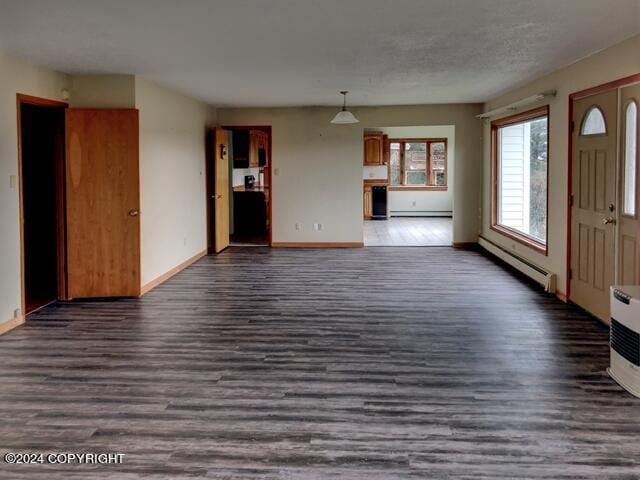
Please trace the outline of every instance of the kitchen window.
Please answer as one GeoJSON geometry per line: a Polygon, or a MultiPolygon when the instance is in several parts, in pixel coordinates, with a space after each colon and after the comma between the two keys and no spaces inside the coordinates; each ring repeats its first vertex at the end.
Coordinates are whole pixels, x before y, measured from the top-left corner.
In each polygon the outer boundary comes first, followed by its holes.
{"type": "Polygon", "coordinates": [[[545,254],[547,253],[547,222],[548,210],[547,206],[548,172],[548,107],[544,107],[492,122],[492,229],[545,254]]]}
{"type": "Polygon", "coordinates": [[[404,189],[411,190],[447,190],[447,139],[389,139],[390,155],[389,168],[390,188],[400,190],[404,189]]]}

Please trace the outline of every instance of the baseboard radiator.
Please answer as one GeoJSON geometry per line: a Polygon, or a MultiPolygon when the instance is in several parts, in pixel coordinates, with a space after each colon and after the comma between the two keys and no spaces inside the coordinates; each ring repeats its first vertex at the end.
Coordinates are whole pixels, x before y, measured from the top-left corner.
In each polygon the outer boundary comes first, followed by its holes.
{"type": "Polygon", "coordinates": [[[478,243],[481,247],[493,255],[497,257],[526,275],[544,287],[545,291],[554,294],[556,293],[556,275],[542,268],[496,244],[480,235],[478,243]]]}
{"type": "Polygon", "coordinates": [[[390,216],[393,217],[452,217],[452,211],[414,211],[390,210],[390,216]]]}

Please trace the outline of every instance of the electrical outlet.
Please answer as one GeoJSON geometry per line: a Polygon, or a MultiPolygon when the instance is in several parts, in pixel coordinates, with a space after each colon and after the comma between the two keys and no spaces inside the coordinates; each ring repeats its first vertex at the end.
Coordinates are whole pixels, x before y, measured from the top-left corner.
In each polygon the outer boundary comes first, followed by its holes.
{"type": "Polygon", "coordinates": [[[413,207],[416,207],[417,204],[416,201],[413,201],[412,204],[413,207]]]}
{"type": "Polygon", "coordinates": [[[314,223],[314,227],[313,227],[315,231],[321,231],[323,229],[323,225],[320,223],[314,223]]]}
{"type": "Polygon", "coordinates": [[[17,176],[15,175],[10,175],[10,179],[9,185],[11,189],[15,189],[17,186],[17,176]]]}
{"type": "Polygon", "coordinates": [[[275,176],[279,176],[279,168],[274,168],[273,171],[273,175],[275,176]]]}
{"type": "Polygon", "coordinates": [[[14,317],[15,319],[20,318],[21,314],[21,310],[19,309],[15,309],[14,312],[14,317]]]}
{"type": "Polygon", "coordinates": [[[302,224],[300,222],[296,222],[295,225],[295,230],[299,231],[302,230],[302,224]]]}

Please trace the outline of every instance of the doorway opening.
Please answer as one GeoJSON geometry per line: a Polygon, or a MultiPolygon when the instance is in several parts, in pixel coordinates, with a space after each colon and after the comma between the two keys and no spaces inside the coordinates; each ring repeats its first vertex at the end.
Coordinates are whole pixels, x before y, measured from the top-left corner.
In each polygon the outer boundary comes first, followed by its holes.
{"type": "Polygon", "coordinates": [[[637,107],[640,102],[640,74],[570,95],[569,178],[567,269],[567,298],[606,323],[610,320],[609,292],[612,285],[640,285],[640,202],[638,191],[640,161],[637,143],[640,132],[640,120],[637,107]]]}
{"type": "Polygon", "coordinates": [[[270,246],[272,242],[272,203],[271,170],[272,135],[271,126],[226,126],[214,130],[209,137],[208,146],[207,177],[209,252],[219,253],[228,246],[270,246]]]}
{"type": "Polygon", "coordinates": [[[19,162],[21,183],[20,187],[23,293],[23,311],[28,314],[56,300],[66,298],[65,200],[65,110],[68,104],[19,94],[17,98],[19,162]]]}
{"type": "Polygon", "coordinates": [[[363,196],[364,246],[451,246],[453,241],[453,183],[455,151],[455,126],[414,126],[365,128],[363,140],[363,196]]]}

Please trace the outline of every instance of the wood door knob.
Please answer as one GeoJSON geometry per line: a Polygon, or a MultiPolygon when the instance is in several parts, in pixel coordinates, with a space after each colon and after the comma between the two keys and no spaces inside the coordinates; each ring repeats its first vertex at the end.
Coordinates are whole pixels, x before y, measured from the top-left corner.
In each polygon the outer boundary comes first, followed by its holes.
{"type": "Polygon", "coordinates": [[[128,213],[129,216],[133,217],[137,217],[139,215],[139,211],[137,210],[130,210],[128,213]]]}

